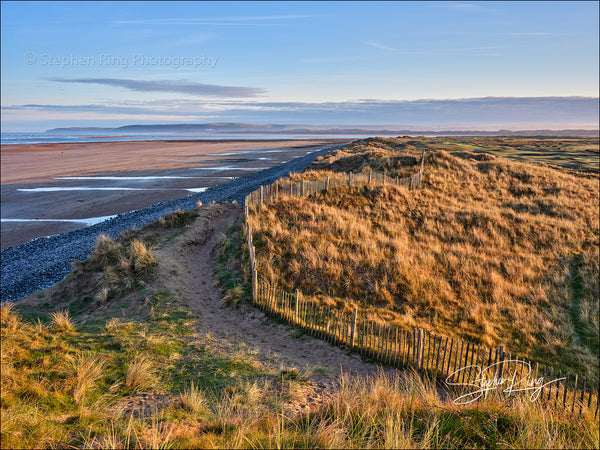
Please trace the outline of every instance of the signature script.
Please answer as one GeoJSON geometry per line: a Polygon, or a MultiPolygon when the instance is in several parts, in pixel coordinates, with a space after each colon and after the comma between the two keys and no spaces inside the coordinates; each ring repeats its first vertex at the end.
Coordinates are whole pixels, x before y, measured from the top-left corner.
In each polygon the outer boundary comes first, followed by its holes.
{"type": "Polygon", "coordinates": [[[472,387],[474,390],[458,397],[452,401],[456,404],[468,404],[482,397],[487,398],[488,392],[502,388],[501,391],[509,396],[514,393],[519,392],[530,392],[529,400],[533,402],[538,399],[543,388],[557,382],[565,379],[566,377],[545,381],[543,377],[536,377],[531,374],[531,366],[529,362],[516,359],[492,364],[483,368],[478,365],[472,365],[460,368],[451,374],[446,378],[446,384],[453,386],[463,386],[472,387]],[[456,377],[456,379],[464,372],[466,378],[468,373],[473,372],[473,378],[459,383],[450,381],[456,377]],[[522,374],[518,377],[517,365],[523,365],[522,374]],[[501,374],[500,369],[502,363],[506,373],[501,374]],[[511,371],[511,363],[515,364],[511,371]]]}

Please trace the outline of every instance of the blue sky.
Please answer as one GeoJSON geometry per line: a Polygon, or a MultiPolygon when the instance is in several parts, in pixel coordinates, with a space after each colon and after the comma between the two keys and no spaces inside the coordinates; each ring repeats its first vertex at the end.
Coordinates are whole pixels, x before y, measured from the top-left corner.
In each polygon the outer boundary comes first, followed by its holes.
{"type": "Polygon", "coordinates": [[[2,131],[38,131],[57,126],[117,126],[138,123],[181,123],[226,122],[329,124],[386,124],[427,127],[472,126],[479,128],[505,126],[598,127],[599,2],[142,2],[2,2],[1,21],[2,131]]]}

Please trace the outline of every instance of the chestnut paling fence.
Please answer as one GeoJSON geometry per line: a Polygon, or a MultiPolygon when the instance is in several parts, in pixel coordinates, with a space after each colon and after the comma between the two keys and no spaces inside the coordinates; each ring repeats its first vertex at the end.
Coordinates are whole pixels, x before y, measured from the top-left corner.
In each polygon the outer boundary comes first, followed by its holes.
{"type": "Polygon", "coordinates": [[[287,181],[283,182],[279,180],[269,185],[263,186],[249,194],[245,199],[246,216],[250,207],[278,199],[285,196],[300,197],[325,191],[332,187],[341,186],[345,186],[350,187],[370,184],[393,185],[403,186],[412,189],[420,185],[423,173],[424,152],[421,158],[421,166],[419,171],[411,176],[402,178],[389,176],[385,173],[379,173],[371,171],[364,173],[353,174],[352,172],[333,175],[320,180],[310,181],[303,180],[295,182],[287,181]]]}
{"type": "Polygon", "coordinates": [[[454,402],[467,403],[485,397],[490,391],[507,396],[527,395],[531,400],[558,405],[573,414],[580,414],[585,410],[592,411],[596,420],[598,413],[598,381],[567,372],[563,373],[539,364],[530,362],[508,351],[502,346],[491,348],[457,338],[445,336],[421,329],[405,330],[393,325],[372,320],[356,309],[351,311],[326,305],[306,297],[298,290],[287,292],[262,279],[258,274],[255,249],[252,238],[252,230],[248,223],[249,207],[285,196],[299,197],[323,191],[333,186],[351,186],[363,184],[394,184],[414,188],[420,184],[423,173],[423,156],[421,168],[414,176],[400,179],[388,177],[383,174],[368,173],[355,175],[349,174],[315,181],[287,183],[275,183],[269,186],[263,186],[246,197],[246,219],[245,223],[252,273],[252,296],[254,304],[267,313],[303,329],[310,334],[334,344],[342,346],[380,363],[402,369],[412,368],[418,372],[443,381],[461,394],[454,402]]]}

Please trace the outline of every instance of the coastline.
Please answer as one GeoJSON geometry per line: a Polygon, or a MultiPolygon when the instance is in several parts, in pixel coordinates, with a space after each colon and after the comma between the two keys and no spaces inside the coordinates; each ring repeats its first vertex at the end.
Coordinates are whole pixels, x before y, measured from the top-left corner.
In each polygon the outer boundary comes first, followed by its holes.
{"type": "Polygon", "coordinates": [[[212,158],[218,158],[221,153],[236,153],[244,151],[258,151],[279,148],[307,147],[314,145],[333,145],[349,141],[349,139],[283,139],[279,140],[265,139],[219,139],[217,140],[164,140],[58,143],[28,144],[1,144],[0,151],[2,162],[0,175],[1,185],[20,183],[49,182],[55,177],[81,175],[91,173],[110,172],[134,170],[160,170],[189,167],[193,159],[181,160],[172,160],[178,158],[195,158],[199,164],[206,163],[205,153],[210,153],[212,158]]]}
{"type": "Polygon", "coordinates": [[[300,171],[309,166],[318,157],[342,146],[328,146],[263,170],[242,176],[238,179],[216,185],[204,192],[177,199],[161,202],[119,215],[111,219],[89,226],[50,236],[46,239],[33,239],[12,247],[2,249],[2,264],[0,290],[0,299],[14,301],[30,293],[50,286],[59,281],[72,269],[71,264],[74,259],[82,260],[86,258],[94,247],[97,236],[102,233],[113,237],[133,227],[139,228],[178,208],[183,209],[194,208],[198,200],[205,204],[213,202],[236,202],[243,206],[245,196],[262,185],[271,183],[290,172],[300,171]]]}
{"type": "Polygon", "coordinates": [[[144,208],[156,203],[181,199],[240,177],[279,165],[323,148],[348,142],[350,140],[242,140],[188,141],[128,141],[92,143],[28,144],[1,145],[2,167],[1,192],[2,210],[1,245],[3,249],[38,238],[84,228],[96,218],[112,216],[144,208]]]}

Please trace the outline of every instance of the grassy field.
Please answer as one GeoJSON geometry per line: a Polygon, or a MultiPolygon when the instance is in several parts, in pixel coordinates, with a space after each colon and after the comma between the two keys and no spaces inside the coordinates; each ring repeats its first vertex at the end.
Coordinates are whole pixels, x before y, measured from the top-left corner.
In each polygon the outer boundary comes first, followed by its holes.
{"type": "Polygon", "coordinates": [[[597,171],[599,170],[598,156],[599,152],[599,138],[531,137],[532,138],[517,137],[487,138],[464,138],[447,138],[437,141],[430,141],[430,145],[442,150],[451,151],[466,151],[478,153],[489,153],[496,156],[500,156],[521,161],[550,165],[570,169],[597,171]]]}
{"type": "MultiPolygon", "coordinates": [[[[415,172],[420,152],[427,150],[423,185],[414,191],[391,185],[332,189],[328,192],[304,198],[286,198],[260,207],[251,219],[260,272],[271,282],[291,291],[297,287],[310,296],[350,308],[358,307],[370,315],[408,329],[418,327],[492,346],[505,345],[508,351],[565,371],[598,378],[599,301],[598,282],[599,254],[598,175],[492,156],[511,147],[516,159],[528,159],[511,146],[520,139],[369,139],[354,144],[338,154],[318,161],[312,171],[291,178],[317,179],[333,171],[384,171],[393,176],[415,172]],[[487,152],[465,152],[463,146],[495,148],[487,152]]],[[[587,147],[588,139],[567,141],[571,147],[587,147]]],[[[586,159],[589,151],[581,150],[586,159]]]]}

